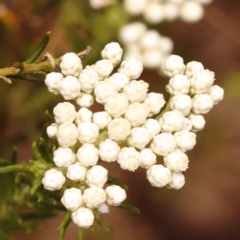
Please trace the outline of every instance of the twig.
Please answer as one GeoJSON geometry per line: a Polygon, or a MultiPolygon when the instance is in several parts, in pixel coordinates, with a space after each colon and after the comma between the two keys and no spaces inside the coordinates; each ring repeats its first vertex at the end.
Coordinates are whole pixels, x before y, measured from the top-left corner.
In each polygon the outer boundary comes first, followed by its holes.
{"type": "Polygon", "coordinates": [[[1,80],[2,79],[9,84],[12,84],[12,81],[8,78],[4,76],[2,76],[0,75],[1,80]]]}

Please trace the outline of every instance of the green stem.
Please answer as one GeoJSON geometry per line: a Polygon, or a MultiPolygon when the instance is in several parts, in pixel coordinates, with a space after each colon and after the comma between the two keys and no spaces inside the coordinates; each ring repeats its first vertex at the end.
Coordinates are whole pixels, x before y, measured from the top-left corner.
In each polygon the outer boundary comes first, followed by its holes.
{"type": "Polygon", "coordinates": [[[97,139],[94,143],[95,146],[97,146],[108,137],[108,133],[106,129],[105,129],[101,131],[97,139]]]}
{"type": "Polygon", "coordinates": [[[154,117],[152,118],[156,118],[154,119],[159,120],[165,112],[169,111],[170,109],[171,111],[170,104],[170,99],[169,99],[163,111],[162,111],[157,115],[154,117]]]}
{"type": "Polygon", "coordinates": [[[78,231],[78,236],[79,240],[83,240],[83,231],[84,229],[83,228],[79,228],[78,231]]]}
{"type": "Polygon", "coordinates": [[[20,164],[16,165],[12,165],[3,167],[0,167],[0,174],[2,173],[6,173],[18,171],[31,172],[29,166],[20,164]]]}

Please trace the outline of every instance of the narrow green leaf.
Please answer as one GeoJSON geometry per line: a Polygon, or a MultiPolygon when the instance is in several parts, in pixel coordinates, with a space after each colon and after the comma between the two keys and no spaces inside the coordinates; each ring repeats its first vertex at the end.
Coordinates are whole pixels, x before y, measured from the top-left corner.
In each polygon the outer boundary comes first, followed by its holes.
{"type": "Polygon", "coordinates": [[[34,82],[44,82],[45,78],[46,78],[46,74],[40,73],[27,73],[23,74],[9,75],[8,76],[9,78],[14,79],[14,78],[20,80],[34,82]]]}
{"type": "Polygon", "coordinates": [[[0,167],[0,174],[3,173],[7,173],[11,172],[20,171],[30,172],[29,166],[20,164],[16,164],[18,165],[11,165],[3,167],[0,167]]]}
{"type": "Polygon", "coordinates": [[[59,240],[63,240],[65,235],[66,230],[69,225],[71,221],[71,213],[73,212],[69,211],[68,211],[66,215],[64,217],[58,229],[60,230],[59,240]]]}
{"type": "Polygon", "coordinates": [[[37,179],[37,180],[32,187],[30,191],[31,195],[35,195],[34,194],[42,184],[42,183],[41,179],[37,179]]]}
{"type": "Polygon", "coordinates": [[[50,38],[50,33],[52,32],[48,31],[45,35],[40,43],[29,58],[22,63],[25,64],[30,64],[34,62],[40,55],[44,50],[46,47],[48,43],[50,38]]]}
{"type": "Polygon", "coordinates": [[[101,219],[96,211],[93,211],[95,219],[100,226],[106,231],[109,232],[110,230],[106,225],[102,219],[101,219]]]}
{"type": "Polygon", "coordinates": [[[129,204],[125,203],[121,203],[118,207],[120,208],[131,212],[140,214],[140,212],[138,208],[129,204]]]}
{"type": "Polygon", "coordinates": [[[33,142],[32,147],[33,151],[33,155],[36,160],[44,161],[44,160],[40,152],[39,151],[38,147],[37,142],[33,142]]]}
{"type": "Polygon", "coordinates": [[[126,190],[128,190],[128,186],[124,183],[118,179],[111,177],[109,177],[107,183],[117,185],[121,187],[126,190]]]}

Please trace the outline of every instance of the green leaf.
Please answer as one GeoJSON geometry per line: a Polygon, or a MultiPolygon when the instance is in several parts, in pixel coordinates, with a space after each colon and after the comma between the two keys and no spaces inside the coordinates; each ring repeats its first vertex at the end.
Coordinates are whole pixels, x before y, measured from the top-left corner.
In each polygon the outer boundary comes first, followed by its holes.
{"type": "Polygon", "coordinates": [[[50,39],[50,33],[52,32],[48,31],[45,35],[40,43],[29,58],[22,63],[25,64],[30,64],[34,62],[40,55],[43,52],[47,45],[50,39]]]}
{"type": "Polygon", "coordinates": [[[27,73],[23,74],[9,75],[8,76],[9,78],[14,79],[14,78],[20,80],[34,82],[44,82],[45,78],[46,78],[46,74],[40,73],[27,73]]]}
{"type": "Polygon", "coordinates": [[[126,190],[128,190],[128,186],[124,183],[118,179],[117,178],[109,177],[107,183],[120,186],[121,187],[126,190]]]}
{"type": "Polygon", "coordinates": [[[71,221],[71,213],[73,212],[69,211],[68,211],[66,215],[64,217],[58,229],[60,230],[59,240],[63,240],[64,239],[66,230],[69,225],[71,221]]]}
{"type": "Polygon", "coordinates": [[[35,193],[42,184],[42,180],[41,179],[37,179],[35,183],[33,185],[30,191],[31,195],[34,195],[35,193]]]}
{"type": "Polygon", "coordinates": [[[111,231],[110,230],[106,225],[102,219],[101,219],[96,211],[93,211],[95,219],[100,226],[107,232],[111,231]]]}
{"type": "Polygon", "coordinates": [[[140,212],[138,208],[129,204],[125,203],[121,203],[118,207],[120,208],[131,212],[140,214],[140,212]]]}

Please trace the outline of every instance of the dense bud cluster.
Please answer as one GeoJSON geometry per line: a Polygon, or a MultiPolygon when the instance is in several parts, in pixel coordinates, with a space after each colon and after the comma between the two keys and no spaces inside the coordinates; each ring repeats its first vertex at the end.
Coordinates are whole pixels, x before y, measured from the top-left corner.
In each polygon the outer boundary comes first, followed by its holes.
{"type": "Polygon", "coordinates": [[[173,43],[171,39],[167,37],[161,35],[155,30],[148,30],[146,25],[140,22],[134,22],[123,26],[120,30],[119,39],[123,43],[125,47],[125,51],[124,58],[127,59],[133,56],[137,56],[142,62],[144,67],[154,69],[160,70],[162,73],[163,64],[165,60],[171,53],[173,49],[173,43]]]}
{"type": "Polygon", "coordinates": [[[209,4],[213,0],[153,0],[124,0],[124,7],[126,11],[130,14],[135,16],[142,14],[146,21],[153,24],[159,23],[163,21],[172,21],[178,18],[184,21],[189,22],[195,22],[199,20],[203,17],[204,11],[203,5],[209,4]]]}
{"type": "Polygon", "coordinates": [[[118,185],[108,185],[108,170],[104,167],[99,165],[100,161],[111,162],[117,162],[123,170],[136,171],[139,167],[146,168],[146,176],[152,186],[179,189],[184,185],[185,179],[183,173],[188,167],[189,160],[185,152],[192,150],[196,143],[196,132],[204,128],[205,121],[202,115],[206,113],[223,98],[224,90],[216,85],[212,85],[214,81],[214,73],[204,68],[201,63],[191,62],[185,65],[181,57],[173,55],[166,59],[164,67],[165,74],[171,78],[166,88],[171,96],[164,109],[165,101],[161,93],[148,92],[148,83],[142,80],[137,80],[141,75],[143,68],[141,61],[137,58],[131,58],[120,63],[122,54],[122,50],[119,44],[115,42],[106,45],[102,52],[102,60],[97,61],[94,65],[83,68],[81,60],[77,60],[78,56],[73,53],[64,55],[60,65],[61,73],[48,73],[45,82],[50,92],[62,95],[65,100],[72,100],[72,103],[65,101],[56,105],[53,111],[55,122],[47,128],[47,133],[50,138],[56,138],[59,146],[54,152],[53,161],[56,167],[46,171],[42,181],[45,189],[52,191],[66,187],[61,200],[64,206],[72,212],[72,219],[77,226],[84,228],[90,227],[94,221],[94,211],[101,213],[109,213],[109,206],[119,206],[126,198],[126,191],[118,185]],[[104,111],[92,112],[90,107],[96,102],[103,105],[104,111]],[[115,67],[117,72],[111,73],[115,67]],[[86,96],[84,101],[78,100],[86,96]],[[162,163],[158,158],[162,157],[162,163]],[[119,69],[115,66],[120,64],[119,69]]]}

